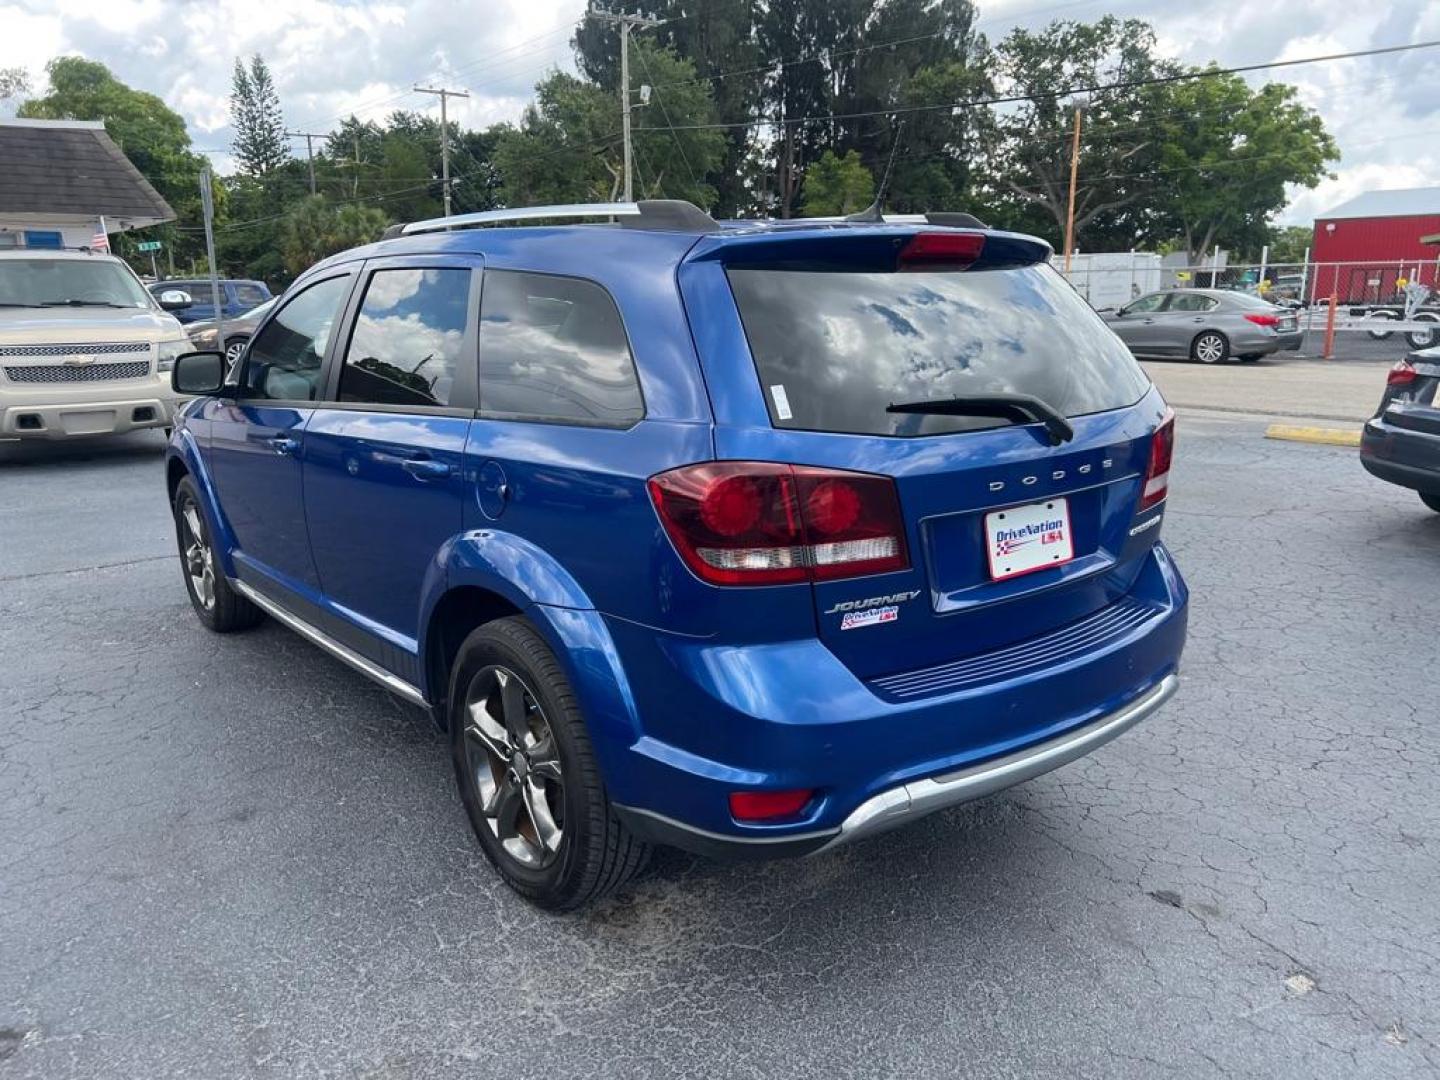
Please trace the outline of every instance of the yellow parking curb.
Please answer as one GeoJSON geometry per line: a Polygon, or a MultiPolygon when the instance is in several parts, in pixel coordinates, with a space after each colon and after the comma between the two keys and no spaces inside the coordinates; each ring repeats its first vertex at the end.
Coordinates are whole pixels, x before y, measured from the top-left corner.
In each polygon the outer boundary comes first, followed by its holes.
{"type": "Polygon", "coordinates": [[[1361,444],[1361,434],[1359,430],[1273,424],[1266,427],[1265,438],[1336,446],[1357,447],[1361,444]]]}

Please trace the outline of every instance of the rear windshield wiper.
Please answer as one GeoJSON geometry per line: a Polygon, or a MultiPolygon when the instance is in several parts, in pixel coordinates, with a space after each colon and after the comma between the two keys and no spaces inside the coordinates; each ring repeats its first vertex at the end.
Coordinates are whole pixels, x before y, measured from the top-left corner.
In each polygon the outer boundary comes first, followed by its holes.
{"type": "Polygon", "coordinates": [[[1073,428],[1066,418],[1051,406],[1033,395],[1014,393],[992,393],[887,405],[886,413],[992,417],[1026,423],[1035,422],[1043,424],[1052,446],[1069,441],[1075,436],[1073,428]]]}

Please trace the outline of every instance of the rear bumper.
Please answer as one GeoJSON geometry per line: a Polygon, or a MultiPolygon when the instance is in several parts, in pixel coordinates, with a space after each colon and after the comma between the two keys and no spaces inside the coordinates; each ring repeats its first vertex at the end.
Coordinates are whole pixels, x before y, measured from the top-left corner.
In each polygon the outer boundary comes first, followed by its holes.
{"type": "Polygon", "coordinates": [[[1383,414],[1366,422],[1363,430],[1360,454],[1363,467],[1374,476],[1387,482],[1432,495],[1440,495],[1440,436],[1387,423],[1383,414]]]}
{"type": "Polygon", "coordinates": [[[995,793],[1063,766],[1103,746],[1158,710],[1178,689],[1178,674],[1172,673],[1124,705],[1062,735],[951,774],[922,778],[890,788],[866,799],[840,822],[838,827],[782,837],[751,838],[720,834],[689,826],[652,811],[620,806],[615,808],[635,833],[649,840],[713,856],[762,858],[817,853],[903,825],[935,812],[995,793]]]}
{"type": "Polygon", "coordinates": [[[7,384],[0,388],[0,436],[14,438],[61,439],[80,436],[117,434],[139,429],[171,426],[174,412],[180,401],[170,388],[168,375],[131,380],[112,386],[91,384],[23,385],[7,384]]]}
{"type": "Polygon", "coordinates": [[[645,838],[706,854],[759,858],[803,854],[884,829],[1029,779],[1084,755],[1150,715],[1173,693],[1186,631],[1188,593],[1163,547],[1155,547],[1129,599],[1148,608],[1145,620],[1128,622],[1103,640],[1086,637],[1086,646],[1039,665],[997,659],[995,676],[902,698],[878,681],[861,682],[818,640],[727,647],[702,639],[680,640],[652,629],[610,621],[610,632],[627,673],[643,735],[631,745],[600,747],[610,792],[618,814],[645,838]],[[730,791],[806,789],[817,793],[800,817],[780,824],[739,823],[729,816],[730,791]]]}

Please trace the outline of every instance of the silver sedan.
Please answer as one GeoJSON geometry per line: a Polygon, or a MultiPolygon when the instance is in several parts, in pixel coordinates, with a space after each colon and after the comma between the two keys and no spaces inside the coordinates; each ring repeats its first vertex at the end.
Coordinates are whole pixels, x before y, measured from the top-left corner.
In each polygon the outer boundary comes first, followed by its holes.
{"type": "Polygon", "coordinates": [[[1295,313],[1246,294],[1222,290],[1174,289],[1142,295],[1120,309],[1102,309],[1099,314],[1137,357],[1186,357],[1205,363],[1218,363],[1232,357],[1249,362],[1278,351],[1299,349],[1304,336],[1295,313]]]}

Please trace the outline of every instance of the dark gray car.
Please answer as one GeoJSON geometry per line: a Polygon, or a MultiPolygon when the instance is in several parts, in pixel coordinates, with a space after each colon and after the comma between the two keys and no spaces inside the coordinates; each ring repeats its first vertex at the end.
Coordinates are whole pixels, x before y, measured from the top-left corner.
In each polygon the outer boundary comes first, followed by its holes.
{"type": "Polygon", "coordinates": [[[1205,363],[1217,363],[1233,357],[1249,362],[1281,350],[1297,350],[1304,338],[1295,313],[1246,294],[1222,290],[1194,289],[1173,289],[1142,295],[1118,310],[1104,309],[1099,313],[1137,357],[1187,357],[1205,363]]]}
{"type": "Polygon", "coordinates": [[[1364,426],[1361,447],[1361,461],[1366,470],[1381,480],[1415,490],[1424,504],[1432,510],[1440,513],[1440,347],[1416,352],[1395,365],[1388,374],[1386,387],[1376,414],[1364,426]]]}

